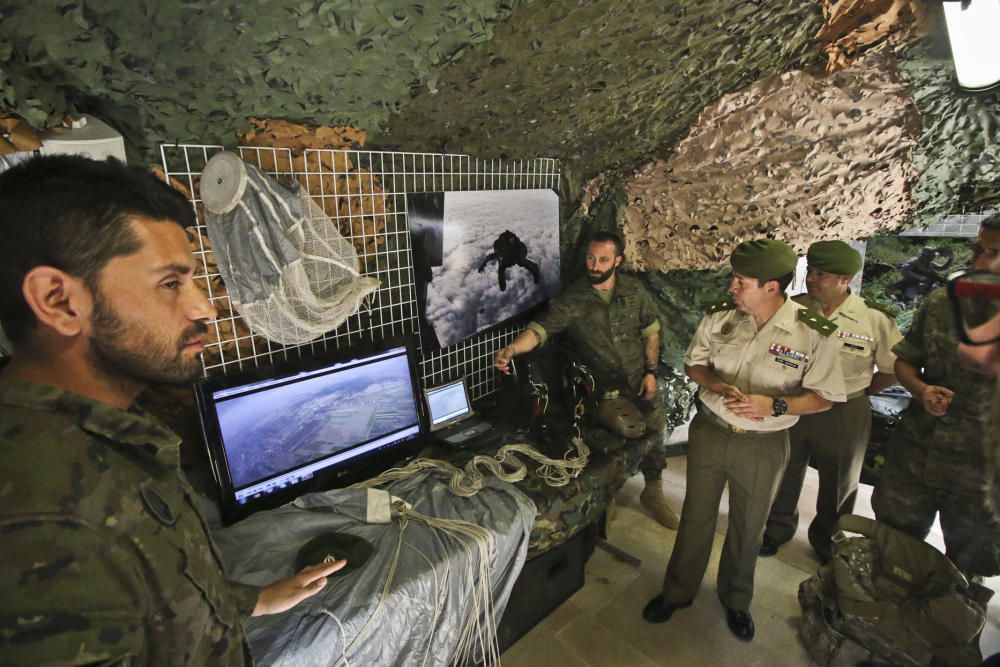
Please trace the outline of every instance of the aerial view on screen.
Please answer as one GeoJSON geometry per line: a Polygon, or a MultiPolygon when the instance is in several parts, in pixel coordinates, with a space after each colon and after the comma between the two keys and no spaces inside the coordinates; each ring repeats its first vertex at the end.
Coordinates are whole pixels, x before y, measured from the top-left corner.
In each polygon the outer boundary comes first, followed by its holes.
{"type": "Polygon", "coordinates": [[[413,425],[417,420],[406,355],[327,374],[218,402],[217,406],[219,422],[234,487],[239,488],[413,425]]]}

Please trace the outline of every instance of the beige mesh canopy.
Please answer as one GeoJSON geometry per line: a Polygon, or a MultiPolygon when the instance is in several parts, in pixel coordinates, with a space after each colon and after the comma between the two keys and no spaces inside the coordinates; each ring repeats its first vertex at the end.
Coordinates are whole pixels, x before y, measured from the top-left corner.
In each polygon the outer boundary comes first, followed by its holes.
{"type": "Polygon", "coordinates": [[[210,160],[201,175],[201,195],[206,211],[206,225],[218,266],[234,307],[255,332],[283,345],[302,344],[334,329],[359,308],[364,298],[379,287],[378,280],[360,275],[357,253],[352,244],[341,235],[338,228],[295,182],[283,183],[264,174],[232,153],[222,151],[210,160]]]}

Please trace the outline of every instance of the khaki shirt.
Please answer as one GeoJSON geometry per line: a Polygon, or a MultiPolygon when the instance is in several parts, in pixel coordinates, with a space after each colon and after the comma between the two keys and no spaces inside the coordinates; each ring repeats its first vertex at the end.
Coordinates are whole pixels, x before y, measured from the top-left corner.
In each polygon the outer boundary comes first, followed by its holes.
{"type": "MultiPolygon", "coordinates": [[[[867,305],[864,299],[849,293],[844,302],[828,317],[839,328],[832,335],[839,347],[842,372],[844,377],[845,388],[848,395],[867,389],[870,385],[876,365],[881,372],[892,373],[897,355],[891,349],[903,338],[894,319],[886,313],[867,305]]],[[[805,293],[794,298],[795,302],[821,313],[820,304],[805,293]]]]}
{"type": "Polygon", "coordinates": [[[0,523],[3,534],[0,564],[0,665],[115,663],[159,665],[243,665],[249,663],[241,623],[253,610],[260,589],[225,580],[219,555],[198,510],[195,494],[179,470],[179,438],[158,421],[138,410],[125,411],[53,387],[2,379],[0,386],[0,523]]]}
{"type": "MultiPolygon", "coordinates": [[[[799,319],[798,313],[804,307],[787,298],[784,303],[758,332],[753,316],[737,310],[730,300],[703,317],[685,356],[684,363],[689,366],[706,366],[725,382],[738,388],[745,393],[772,396],[794,396],[805,390],[812,390],[822,397],[835,402],[842,402],[847,398],[836,344],[832,336],[825,336],[799,319]]],[[[732,426],[754,431],[777,431],[791,427],[799,420],[797,415],[784,415],[757,421],[736,416],[726,410],[722,394],[700,387],[699,397],[705,407],[732,426]]]]}

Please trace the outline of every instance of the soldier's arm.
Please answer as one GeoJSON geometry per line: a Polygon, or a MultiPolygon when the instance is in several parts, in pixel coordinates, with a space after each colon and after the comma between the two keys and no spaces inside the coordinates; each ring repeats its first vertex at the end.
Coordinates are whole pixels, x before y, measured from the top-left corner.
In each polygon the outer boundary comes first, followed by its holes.
{"type": "Polygon", "coordinates": [[[693,381],[699,385],[709,390],[723,395],[729,398],[744,400],[747,396],[736,387],[725,382],[720,378],[707,366],[698,364],[694,365],[689,365],[685,364],[684,369],[687,376],[693,381]]]}
{"type": "Polygon", "coordinates": [[[32,515],[30,520],[4,522],[4,555],[0,562],[0,665],[66,664],[116,664],[145,661],[145,614],[149,604],[140,566],[130,547],[70,517],[39,518],[32,515]]]}
{"type": "Polygon", "coordinates": [[[929,414],[939,417],[945,415],[954,396],[954,392],[946,387],[931,385],[923,381],[920,375],[920,368],[900,357],[896,361],[894,366],[895,374],[899,381],[923,407],[929,414]]]}
{"type": "Polygon", "coordinates": [[[509,364],[513,357],[531,351],[541,343],[541,338],[534,330],[529,328],[523,331],[510,343],[500,349],[497,354],[494,361],[494,367],[506,374],[509,374],[509,364]]]}

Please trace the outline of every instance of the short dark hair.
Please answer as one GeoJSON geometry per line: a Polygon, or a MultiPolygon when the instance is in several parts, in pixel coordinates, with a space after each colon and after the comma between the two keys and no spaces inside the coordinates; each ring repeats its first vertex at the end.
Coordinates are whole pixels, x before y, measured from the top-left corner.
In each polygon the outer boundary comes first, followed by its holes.
{"type": "Polygon", "coordinates": [[[102,162],[74,155],[51,155],[31,158],[0,174],[0,239],[0,325],[13,345],[24,342],[28,332],[38,324],[22,295],[22,284],[27,273],[36,266],[52,266],[81,279],[95,294],[101,269],[113,258],[138,252],[141,243],[128,226],[132,218],[138,216],[173,222],[185,227],[195,225],[193,207],[183,195],[145,169],[127,166],[112,158],[102,162]]]}
{"type": "Polygon", "coordinates": [[[615,233],[607,231],[597,231],[591,235],[588,244],[610,242],[615,245],[616,256],[623,256],[624,248],[622,239],[615,233]]]}
{"type": "Polygon", "coordinates": [[[758,287],[763,288],[767,282],[773,281],[777,281],[779,284],[780,291],[784,292],[791,283],[794,278],[794,272],[790,272],[782,276],[776,278],[766,279],[758,279],[758,287]]]}
{"type": "Polygon", "coordinates": [[[980,225],[980,229],[994,231],[1000,231],[1000,212],[991,215],[981,221],[980,225]]]}

